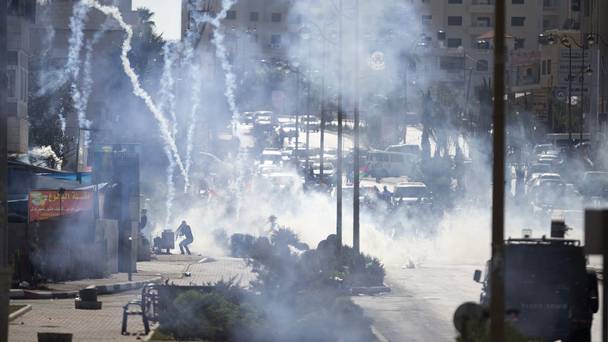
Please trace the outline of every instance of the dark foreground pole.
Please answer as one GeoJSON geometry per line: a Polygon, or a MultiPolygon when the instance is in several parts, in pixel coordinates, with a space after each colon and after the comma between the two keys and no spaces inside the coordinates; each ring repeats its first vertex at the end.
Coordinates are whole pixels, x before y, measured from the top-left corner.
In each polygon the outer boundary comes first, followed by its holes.
{"type": "Polygon", "coordinates": [[[355,5],[355,36],[354,85],[354,124],[353,128],[354,134],[353,177],[353,248],[356,254],[360,252],[360,219],[359,221],[360,196],[359,157],[359,119],[360,121],[359,112],[359,37],[359,0],[355,0],[354,7],[355,5]]]}
{"type": "Polygon", "coordinates": [[[494,127],[493,132],[493,183],[492,206],[492,265],[491,269],[490,340],[494,342],[504,342],[504,311],[505,306],[504,299],[504,190],[505,169],[504,162],[505,140],[505,105],[504,101],[505,89],[505,39],[505,0],[496,0],[495,11],[495,30],[494,38],[495,42],[494,53],[493,116],[494,127]]]}
{"type": "Polygon", "coordinates": [[[10,274],[8,266],[8,233],[7,210],[7,132],[7,110],[6,101],[7,81],[6,70],[7,48],[7,0],[0,0],[0,342],[8,341],[8,315],[10,278],[10,274]]]}
{"type": "Polygon", "coordinates": [[[339,0],[339,35],[338,58],[338,107],[337,120],[338,118],[337,137],[337,156],[336,179],[336,211],[337,215],[336,222],[337,247],[339,252],[341,251],[342,243],[342,157],[342,131],[343,103],[342,88],[343,84],[342,57],[342,39],[343,37],[342,28],[343,23],[342,0],[339,0]]]}

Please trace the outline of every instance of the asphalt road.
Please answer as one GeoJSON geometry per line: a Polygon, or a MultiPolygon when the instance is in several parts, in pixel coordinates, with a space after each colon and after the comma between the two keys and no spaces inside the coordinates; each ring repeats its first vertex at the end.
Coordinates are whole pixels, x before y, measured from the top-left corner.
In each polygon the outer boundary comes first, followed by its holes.
{"type": "Polygon", "coordinates": [[[393,289],[390,293],[378,296],[356,297],[355,302],[363,308],[368,316],[373,320],[376,331],[389,341],[454,341],[456,334],[452,324],[452,314],[461,303],[468,301],[478,301],[480,286],[472,281],[472,276],[475,266],[458,266],[422,265],[417,268],[387,267],[387,274],[386,283],[393,289]]]}
{"type": "MultiPolygon", "coordinates": [[[[368,317],[372,319],[376,331],[387,341],[455,341],[457,333],[452,323],[453,313],[460,304],[469,301],[478,302],[481,286],[472,280],[473,271],[483,267],[470,265],[435,265],[427,264],[413,269],[387,266],[386,283],[393,289],[390,293],[377,296],[362,296],[355,298],[355,302],[363,308],[368,317]]],[[[592,331],[593,341],[601,341],[600,313],[594,315],[594,323],[592,331]]]]}

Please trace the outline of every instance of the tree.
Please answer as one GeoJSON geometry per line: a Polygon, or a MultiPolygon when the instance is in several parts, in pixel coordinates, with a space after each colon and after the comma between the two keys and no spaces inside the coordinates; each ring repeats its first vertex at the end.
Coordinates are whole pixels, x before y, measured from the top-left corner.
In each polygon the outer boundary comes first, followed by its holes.
{"type": "Polygon", "coordinates": [[[162,62],[162,50],[165,43],[163,36],[155,33],[155,22],[151,19],[155,14],[146,8],[138,8],[136,11],[137,17],[137,21],[133,26],[133,34],[132,49],[129,55],[130,60],[136,73],[142,78],[146,78],[151,70],[159,70],[162,62]]]}

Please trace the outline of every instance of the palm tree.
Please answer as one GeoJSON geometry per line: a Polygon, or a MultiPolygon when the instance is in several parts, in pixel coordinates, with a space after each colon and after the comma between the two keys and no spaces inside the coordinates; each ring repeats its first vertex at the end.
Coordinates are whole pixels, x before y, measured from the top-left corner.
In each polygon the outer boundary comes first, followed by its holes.
{"type": "Polygon", "coordinates": [[[141,77],[145,78],[149,70],[152,70],[160,66],[162,62],[162,49],[165,41],[161,35],[155,33],[155,22],[151,19],[155,14],[146,8],[138,8],[136,11],[137,17],[137,21],[133,27],[133,34],[132,49],[129,56],[135,70],[141,77]]]}

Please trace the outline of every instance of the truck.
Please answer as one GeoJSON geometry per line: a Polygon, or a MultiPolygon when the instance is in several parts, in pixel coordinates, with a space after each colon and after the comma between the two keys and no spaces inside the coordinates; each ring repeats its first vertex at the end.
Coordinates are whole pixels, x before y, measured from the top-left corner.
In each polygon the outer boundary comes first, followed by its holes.
{"type": "MultiPolygon", "coordinates": [[[[592,315],[599,309],[597,274],[586,269],[587,260],[579,240],[566,239],[561,235],[552,233],[550,238],[532,238],[528,237],[505,240],[504,252],[505,305],[506,316],[514,327],[523,335],[535,341],[551,341],[560,340],[566,342],[591,342],[592,315]]],[[[491,296],[491,285],[490,281],[491,263],[487,262],[484,280],[480,270],[475,271],[474,280],[483,285],[479,303],[484,307],[489,307],[491,296]]]]}

